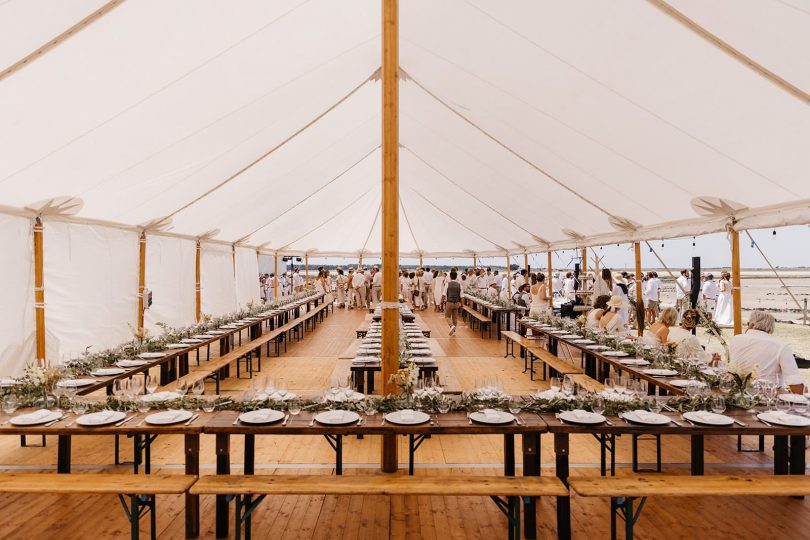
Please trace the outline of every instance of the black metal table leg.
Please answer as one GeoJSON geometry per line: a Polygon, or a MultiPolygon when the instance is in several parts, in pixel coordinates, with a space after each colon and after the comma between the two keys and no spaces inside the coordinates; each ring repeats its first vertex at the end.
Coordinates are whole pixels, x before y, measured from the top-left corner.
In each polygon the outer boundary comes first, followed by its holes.
{"type": "MultiPolygon", "coordinates": [[[[219,475],[226,475],[230,474],[230,436],[226,433],[218,433],[216,436],[216,473],[219,475]]],[[[229,503],[227,497],[222,495],[216,495],[216,538],[226,538],[228,535],[229,503]]]]}
{"type": "MultiPolygon", "coordinates": [[[[566,433],[555,433],[554,438],[556,462],[556,476],[567,486],[567,481],[569,473],[569,435],[566,433]]],[[[557,518],[558,538],[565,540],[570,540],[571,536],[570,505],[570,499],[567,497],[557,497],[557,518]]]]}
{"type": "MultiPolygon", "coordinates": [[[[184,441],[185,457],[185,474],[195,476],[199,476],[199,434],[187,434],[184,441]]],[[[186,538],[197,538],[199,535],[199,495],[194,495],[186,493],[185,497],[186,501],[185,517],[186,521],[186,538]]]]}
{"type": "MultiPolygon", "coordinates": [[[[255,471],[255,435],[250,434],[246,434],[244,441],[244,475],[253,475],[255,471]]],[[[251,538],[251,520],[247,519],[244,525],[246,538],[251,538]]],[[[252,496],[246,495],[244,499],[246,507],[250,508],[252,503],[252,496]]],[[[237,523],[237,529],[239,526],[237,523]]]]}
{"type": "MultiPolygon", "coordinates": [[[[522,435],[523,457],[523,476],[540,476],[541,454],[540,437],[540,433],[526,433],[522,435]]],[[[537,537],[536,524],[536,499],[533,497],[524,497],[524,534],[526,538],[533,539],[537,537]]]]}
{"type": "Polygon", "coordinates": [[[694,476],[704,475],[704,435],[691,435],[691,474],[694,476]]]}
{"type": "Polygon", "coordinates": [[[71,467],[71,435],[58,435],[58,448],[57,471],[59,473],[65,474],[70,473],[71,467]]]}

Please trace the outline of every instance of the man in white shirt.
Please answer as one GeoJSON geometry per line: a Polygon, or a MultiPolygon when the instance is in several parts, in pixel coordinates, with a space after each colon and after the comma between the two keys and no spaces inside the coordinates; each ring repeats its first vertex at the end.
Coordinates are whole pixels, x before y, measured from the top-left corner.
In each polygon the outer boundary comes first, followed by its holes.
{"type": "Polygon", "coordinates": [[[426,268],[424,272],[422,277],[423,293],[424,293],[423,298],[424,304],[426,308],[430,306],[435,304],[435,301],[433,291],[433,276],[432,272],[430,268],[426,268]]]}
{"type": "Polygon", "coordinates": [[[716,282],[714,282],[714,277],[712,273],[707,274],[701,290],[701,297],[703,309],[708,313],[714,314],[715,311],[718,293],[718,287],[716,282]]]}
{"type": "Polygon", "coordinates": [[[561,296],[563,288],[563,281],[560,277],[560,273],[554,273],[552,280],[552,292],[554,296],[561,296]]]}
{"type": "Polygon", "coordinates": [[[516,275],[515,280],[516,290],[519,290],[521,286],[527,283],[526,279],[526,275],[527,273],[525,269],[523,269],[516,275]]]}
{"type": "Polygon", "coordinates": [[[646,306],[649,317],[648,324],[652,325],[658,317],[660,310],[660,305],[659,307],[661,283],[656,272],[650,272],[648,276],[646,292],[646,306]]]}
{"type": "Polygon", "coordinates": [[[775,320],[773,316],[761,311],[754,311],[749,315],[748,328],[744,334],[734,336],[729,342],[730,361],[745,370],[753,370],[756,366],[756,378],[772,380],[778,383],[780,388],[787,386],[795,393],[799,394],[803,392],[803,380],[790,346],[772,336],[775,326],[775,320]]]}
{"type": "Polygon", "coordinates": [[[292,284],[295,292],[298,293],[302,292],[304,288],[304,279],[300,274],[298,269],[294,269],[292,284]]]}
{"type": "Polygon", "coordinates": [[[358,309],[367,307],[366,300],[366,276],[364,275],[362,267],[358,267],[352,279],[352,286],[354,298],[354,304],[358,309]]]}
{"type": "Polygon", "coordinates": [[[684,311],[690,307],[690,298],[692,282],[690,278],[690,272],[685,269],[681,271],[680,275],[676,280],[676,306],[681,317],[684,311]]]}
{"type": "Polygon", "coordinates": [[[476,274],[476,285],[478,293],[482,295],[486,295],[488,286],[488,279],[486,274],[483,269],[479,269],[476,274]]]}
{"type": "Polygon", "coordinates": [[[573,273],[566,273],[566,277],[563,283],[563,295],[569,300],[575,300],[576,296],[575,283],[576,282],[573,273]]]}

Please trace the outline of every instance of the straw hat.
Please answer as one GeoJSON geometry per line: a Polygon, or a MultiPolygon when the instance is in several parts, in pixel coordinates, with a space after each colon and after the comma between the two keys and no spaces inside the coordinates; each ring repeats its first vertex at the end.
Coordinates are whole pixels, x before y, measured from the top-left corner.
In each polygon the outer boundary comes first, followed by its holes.
{"type": "Polygon", "coordinates": [[[607,304],[607,308],[622,309],[624,304],[622,297],[613,294],[607,304]]]}
{"type": "Polygon", "coordinates": [[[618,273],[614,273],[613,278],[614,283],[617,284],[623,285],[627,286],[627,282],[626,279],[621,275],[623,274],[616,272],[618,273]]]}

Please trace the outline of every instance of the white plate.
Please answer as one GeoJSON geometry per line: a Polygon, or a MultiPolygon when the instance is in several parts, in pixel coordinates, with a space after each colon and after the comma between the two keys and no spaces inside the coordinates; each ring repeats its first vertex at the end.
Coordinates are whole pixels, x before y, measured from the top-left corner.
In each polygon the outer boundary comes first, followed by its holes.
{"type": "Polygon", "coordinates": [[[667,416],[660,414],[642,410],[638,410],[634,411],[629,411],[625,412],[620,416],[629,422],[638,424],[649,425],[666,425],[670,423],[670,420],[667,416]]]}
{"type": "Polygon", "coordinates": [[[625,352],[621,351],[606,351],[601,354],[606,357],[625,357],[629,356],[629,354],[625,352]]]}
{"type": "Polygon", "coordinates": [[[567,334],[560,336],[561,338],[568,339],[577,340],[581,338],[581,336],[576,334],[567,334]]]}
{"type": "Polygon", "coordinates": [[[596,425],[604,423],[606,419],[603,415],[583,410],[574,410],[570,411],[564,411],[559,414],[559,418],[566,422],[577,424],[592,425],[596,425]]]}
{"type": "Polygon", "coordinates": [[[148,364],[148,362],[144,360],[133,360],[129,359],[127,360],[122,360],[118,361],[116,365],[127,368],[139,367],[144,366],[148,364]]]}
{"type": "Polygon", "coordinates": [[[220,327],[221,329],[230,330],[238,329],[239,327],[238,325],[230,324],[228,325],[224,325],[220,327]]]}
{"type": "Polygon", "coordinates": [[[183,349],[188,348],[188,344],[178,343],[174,343],[172,344],[168,344],[166,347],[169,349],[183,349]]]}
{"type": "Polygon", "coordinates": [[[514,421],[515,417],[510,413],[502,411],[488,409],[483,411],[477,411],[470,414],[470,419],[478,423],[491,424],[506,424],[514,421]]]}
{"type": "Polygon", "coordinates": [[[705,387],[706,383],[697,380],[679,379],[675,379],[667,382],[671,385],[679,388],[694,387],[705,387]]]}
{"type": "Polygon", "coordinates": [[[192,338],[188,338],[181,340],[181,343],[196,344],[201,343],[204,341],[202,339],[192,338]]]}
{"type": "Polygon", "coordinates": [[[425,356],[427,357],[420,357],[412,358],[412,361],[418,365],[427,364],[432,364],[436,362],[434,357],[430,356],[425,356]]]}
{"type": "Polygon", "coordinates": [[[193,334],[192,339],[205,340],[210,339],[215,337],[214,335],[208,334],[197,334],[199,335],[194,335],[193,334]]]}
{"type": "Polygon", "coordinates": [[[646,360],[637,358],[626,358],[619,361],[622,365],[635,366],[645,366],[650,364],[650,362],[646,360]]]}
{"type": "Polygon", "coordinates": [[[408,425],[414,425],[426,423],[430,420],[430,416],[424,412],[411,410],[402,410],[389,413],[385,415],[385,420],[395,424],[408,425]]]}
{"type": "Polygon", "coordinates": [[[807,398],[802,395],[785,393],[787,394],[779,394],[778,399],[786,402],[802,404],[807,402],[807,398]]]}
{"type": "Polygon", "coordinates": [[[119,368],[100,368],[89,374],[95,377],[111,377],[114,375],[120,375],[127,372],[127,370],[119,368]]]}
{"type": "Polygon", "coordinates": [[[82,415],[76,418],[76,423],[82,426],[102,426],[116,423],[126,418],[126,413],[118,411],[99,411],[99,412],[82,415]]]}
{"type": "Polygon", "coordinates": [[[56,386],[63,387],[73,387],[77,388],[91,385],[96,383],[97,381],[94,379],[80,378],[82,379],[70,379],[59,381],[56,386]]]}
{"type": "Polygon", "coordinates": [[[586,349],[596,351],[603,351],[610,350],[610,347],[609,347],[602,345],[588,345],[587,347],[586,345],[586,349]]]}
{"type": "Polygon", "coordinates": [[[577,339],[573,341],[574,344],[578,344],[585,345],[592,344],[596,343],[592,340],[588,339],[577,339]]]}
{"type": "Polygon", "coordinates": [[[410,343],[409,346],[413,349],[430,349],[430,348],[429,344],[423,343],[410,343]]]}
{"type": "Polygon", "coordinates": [[[706,411],[694,411],[683,413],[683,418],[695,423],[706,425],[710,425],[723,426],[732,425],[734,422],[733,418],[724,415],[706,411]]]}
{"type": "Polygon", "coordinates": [[[16,385],[20,383],[14,379],[10,378],[2,378],[4,379],[0,379],[0,387],[11,387],[16,385]]]}
{"type": "Polygon", "coordinates": [[[169,353],[165,352],[143,352],[145,353],[141,353],[137,356],[140,358],[147,359],[154,359],[161,358],[167,355],[169,353]]]}
{"type": "Polygon", "coordinates": [[[192,411],[180,410],[168,410],[149,415],[145,419],[146,423],[153,425],[168,425],[186,421],[190,419],[193,415],[192,411]]]}
{"type": "Polygon", "coordinates": [[[287,392],[283,395],[279,392],[276,391],[269,394],[265,392],[261,393],[257,396],[257,399],[262,400],[268,399],[276,401],[285,401],[293,399],[297,397],[297,394],[291,392],[287,392]]]}
{"type": "Polygon", "coordinates": [[[208,334],[215,336],[226,334],[228,332],[221,330],[211,330],[213,331],[209,331],[208,334]]]}
{"type": "Polygon", "coordinates": [[[650,368],[642,370],[642,373],[656,377],[665,377],[677,375],[677,371],[668,369],[661,369],[650,368]]]}
{"type": "Polygon", "coordinates": [[[320,413],[315,416],[315,419],[318,423],[326,425],[344,425],[356,423],[360,417],[356,412],[344,410],[335,410],[331,411],[325,411],[320,413]]]}
{"type": "Polygon", "coordinates": [[[409,353],[414,356],[431,356],[433,352],[429,349],[411,349],[410,348],[409,353]]]}
{"type": "Polygon", "coordinates": [[[155,402],[168,401],[181,398],[176,392],[164,391],[149,394],[145,395],[141,397],[142,400],[148,402],[155,402]]]}
{"type": "Polygon", "coordinates": [[[39,425],[47,423],[62,417],[62,414],[45,409],[41,409],[30,413],[20,415],[11,419],[10,423],[14,425],[23,426],[28,426],[39,425]]]}
{"type": "Polygon", "coordinates": [[[239,416],[239,420],[243,423],[248,424],[267,424],[277,422],[284,418],[285,414],[283,412],[271,409],[261,409],[257,410],[246,412],[239,416]]]}
{"type": "Polygon", "coordinates": [[[354,392],[351,396],[347,398],[344,393],[336,394],[332,394],[328,396],[329,401],[337,402],[354,401],[358,401],[364,399],[364,394],[358,392],[354,392]]]}
{"type": "Polygon", "coordinates": [[[810,418],[777,411],[771,411],[767,412],[759,413],[757,417],[769,423],[779,425],[790,427],[805,427],[810,426],[810,418]]]}

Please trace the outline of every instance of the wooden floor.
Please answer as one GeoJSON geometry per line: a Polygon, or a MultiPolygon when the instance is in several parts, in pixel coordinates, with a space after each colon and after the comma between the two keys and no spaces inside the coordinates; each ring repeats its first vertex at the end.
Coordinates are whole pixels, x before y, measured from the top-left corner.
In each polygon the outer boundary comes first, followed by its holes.
{"type": "MultiPolygon", "coordinates": [[[[506,538],[505,519],[487,498],[289,496],[267,499],[253,516],[255,538],[506,538]]],[[[639,538],[807,538],[810,530],[810,502],[788,498],[658,498],[649,501],[635,530],[639,538]]],[[[0,497],[0,538],[49,538],[72,539],[128,537],[128,523],[115,496],[58,496],[4,495],[0,497]]],[[[340,358],[356,340],[355,331],[367,315],[363,312],[338,310],[302,342],[292,344],[282,358],[263,359],[263,374],[284,379],[293,391],[316,395],[336,376],[348,374],[350,359],[340,358]]],[[[540,381],[530,382],[520,359],[503,359],[503,342],[482,338],[462,324],[455,336],[449,338],[444,318],[430,311],[420,312],[423,326],[432,330],[431,344],[440,364],[440,373],[463,388],[471,388],[483,375],[499,375],[509,393],[526,393],[546,386],[540,381]]],[[[502,438],[497,436],[444,436],[427,439],[417,453],[417,474],[481,475],[502,473],[502,438]]],[[[258,437],[256,444],[256,472],[264,474],[334,474],[334,454],[326,441],[312,436],[258,437]]],[[[706,474],[771,474],[772,453],[737,453],[735,437],[706,437],[706,474]]],[[[0,438],[0,467],[6,470],[53,470],[56,459],[56,439],[49,439],[46,448],[21,448],[17,437],[0,438]]],[[[608,500],[572,498],[573,538],[609,538],[608,500]]],[[[114,471],[112,437],[73,437],[74,472],[97,470],[114,471]]],[[[376,474],[380,452],[378,437],[347,438],[344,448],[345,474],[376,474]]],[[[184,538],[183,497],[164,496],[158,498],[158,538],[184,538]]],[[[599,445],[590,435],[571,437],[571,475],[598,475],[599,445]]],[[[184,467],[181,437],[163,437],[152,445],[153,470],[182,473],[184,467]]],[[[674,436],[664,438],[663,457],[667,474],[689,474],[689,439],[674,436]]],[[[538,507],[539,539],[556,537],[554,500],[542,500],[538,507]]],[[[214,538],[214,497],[202,497],[201,538],[214,538]]],[[[215,459],[213,437],[201,437],[201,474],[213,474],[215,459]]],[[[630,474],[630,439],[618,440],[618,474],[630,474]]],[[[553,474],[553,442],[550,436],[542,436],[543,474],[553,474]]],[[[239,395],[251,381],[230,379],[222,383],[223,394],[239,395]]],[[[641,462],[654,461],[653,443],[641,442],[641,462]]],[[[131,441],[122,440],[121,460],[131,460],[131,441]]],[[[231,454],[237,461],[243,450],[238,437],[233,437],[231,454]]],[[[400,462],[407,461],[406,440],[400,440],[400,462]]],[[[121,473],[130,473],[130,465],[120,465],[121,473]]],[[[232,469],[238,475],[242,464],[234,462],[232,469]]]]}

